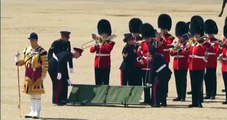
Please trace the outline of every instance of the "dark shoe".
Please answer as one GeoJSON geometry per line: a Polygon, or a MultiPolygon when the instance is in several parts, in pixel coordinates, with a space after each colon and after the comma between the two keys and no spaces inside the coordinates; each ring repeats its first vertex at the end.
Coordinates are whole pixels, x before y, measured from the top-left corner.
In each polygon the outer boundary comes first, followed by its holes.
{"type": "Polygon", "coordinates": [[[178,98],[173,99],[173,101],[181,101],[181,99],[177,97],[178,98]]]}
{"type": "Polygon", "coordinates": [[[181,99],[181,102],[184,102],[185,100],[186,99],[181,99]]]}
{"type": "Polygon", "coordinates": [[[197,105],[190,104],[189,103],[188,108],[199,107],[197,105]]]}
{"type": "Polygon", "coordinates": [[[192,94],[192,91],[188,91],[190,92],[187,92],[187,94],[192,94]]]}
{"type": "Polygon", "coordinates": [[[161,103],[160,107],[161,106],[164,107],[167,107],[167,103],[161,103]]]}
{"type": "Polygon", "coordinates": [[[28,118],[33,118],[33,116],[24,115],[26,116],[23,117],[28,118]]]}
{"type": "Polygon", "coordinates": [[[206,96],[205,95],[204,99],[210,99],[212,97],[206,96]]]}
{"type": "Polygon", "coordinates": [[[39,117],[33,116],[35,117],[31,117],[34,119],[39,119],[39,117]]]}
{"type": "Polygon", "coordinates": [[[225,92],[225,89],[222,89],[222,92],[225,92]]]}
{"type": "Polygon", "coordinates": [[[152,107],[159,107],[161,106],[157,104],[153,104],[155,105],[152,105],[152,107]]]}
{"type": "Polygon", "coordinates": [[[145,105],[151,105],[151,101],[150,103],[148,102],[143,102],[140,104],[145,105]]]}
{"type": "Polygon", "coordinates": [[[213,100],[215,99],[215,96],[211,96],[210,99],[213,100]]]}
{"type": "Polygon", "coordinates": [[[202,104],[199,104],[198,106],[199,108],[203,108],[202,104]]]}
{"type": "Polygon", "coordinates": [[[223,104],[227,104],[227,101],[223,102],[221,103],[223,104]]]}
{"type": "Polygon", "coordinates": [[[67,104],[68,103],[62,102],[56,104],[59,106],[63,106],[67,104]]]}

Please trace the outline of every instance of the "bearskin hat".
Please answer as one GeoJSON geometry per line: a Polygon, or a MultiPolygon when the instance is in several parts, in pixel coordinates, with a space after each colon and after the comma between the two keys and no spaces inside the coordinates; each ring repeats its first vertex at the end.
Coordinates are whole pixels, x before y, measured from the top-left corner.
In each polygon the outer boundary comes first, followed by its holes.
{"type": "Polygon", "coordinates": [[[141,33],[143,38],[155,37],[155,33],[154,29],[152,25],[148,23],[144,23],[146,24],[142,24],[140,27],[140,33],[141,33]]]}
{"type": "Polygon", "coordinates": [[[171,17],[167,14],[161,14],[158,18],[158,28],[165,29],[167,29],[169,32],[171,30],[172,22],[172,21],[171,17]]]}
{"type": "Polygon", "coordinates": [[[218,33],[218,29],[217,25],[215,21],[211,19],[209,19],[205,21],[204,24],[204,29],[205,33],[210,34],[217,34],[218,33]]]}
{"type": "Polygon", "coordinates": [[[225,25],[223,30],[223,34],[225,37],[226,39],[227,37],[227,25],[225,25]]]}
{"type": "Polygon", "coordinates": [[[199,34],[201,35],[199,36],[203,36],[204,34],[204,26],[202,22],[198,20],[195,20],[191,22],[190,27],[190,32],[192,35],[199,34]]]}
{"type": "Polygon", "coordinates": [[[189,30],[188,24],[182,21],[179,21],[176,25],[175,31],[175,35],[178,36],[182,36],[183,34],[188,33],[188,28],[189,30]]]}
{"type": "Polygon", "coordinates": [[[105,33],[109,35],[111,35],[112,34],[111,25],[109,21],[105,19],[102,19],[98,22],[97,27],[99,36],[100,35],[103,33],[105,33]]]}
{"type": "Polygon", "coordinates": [[[197,20],[203,23],[204,23],[204,21],[202,17],[198,15],[195,15],[191,17],[191,22],[195,20],[197,20]]]}
{"type": "Polygon", "coordinates": [[[142,23],[141,19],[137,18],[132,18],[129,22],[129,29],[130,33],[140,33],[140,27],[142,24],[142,23]]]}

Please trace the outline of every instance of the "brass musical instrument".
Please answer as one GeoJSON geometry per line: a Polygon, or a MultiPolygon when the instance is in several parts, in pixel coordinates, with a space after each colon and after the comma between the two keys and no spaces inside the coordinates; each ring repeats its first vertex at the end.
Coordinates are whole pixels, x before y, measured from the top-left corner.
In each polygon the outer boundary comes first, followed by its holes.
{"type": "Polygon", "coordinates": [[[102,45],[106,42],[108,41],[112,41],[114,37],[115,39],[116,35],[114,35],[114,34],[107,37],[108,38],[102,38],[100,35],[99,37],[94,34],[92,34],[92,36],[93,40],[91,40],[82,44],[81,46],[81,50],[82,48],[83,50],[92,47],[90,46],[94,46],[94,43],[92,42],[95,42],[95,45],[102,45]]]}
{"type": "Polygon", "coordinates": [[[81,45],[81,49],[85,49],[89,48],[94,45],[93,41],[94,43],[94,40],[89,40],[91,41],[86,42],[81,45]],[[92,43],[92,44],[91,45],[91,43],[92,43]]]}

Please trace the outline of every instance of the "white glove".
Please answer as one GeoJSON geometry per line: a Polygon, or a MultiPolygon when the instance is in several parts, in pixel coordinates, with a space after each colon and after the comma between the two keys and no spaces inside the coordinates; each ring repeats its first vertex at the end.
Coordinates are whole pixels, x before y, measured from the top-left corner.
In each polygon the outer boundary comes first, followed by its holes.
{"type": "Polygon", "coordinates": [[[20,54],[19,52],[16,52],[14,60],[15,60],[15,63],[19,62],[20,54]]]}
{"type": "Polygon", "coordinates": [[[145,85],[148,87],[152,87],[152,84],[148,83],[145,85]]]}
{"type": "Polygon", "coordinates": [[[72,84],[71,80],[69,78],[67,81],[69,86],[73,85],[72,84]]]}
{"type": "Polygon", "coordinates": [[[73,73],[74,71],[74,69],[72,68],[70,68],[70,73],[73,73]]]}
{"type": "Polygon", "coordinates": [[[57,78],[59,81],[62,77],[62,74],[61,73],[57,73],[57,78]]]}
{"type": "Polygon", "coordinates": [[[211,46],[214,46],[215,44],[216,43],[211,43],[211,46]]]}

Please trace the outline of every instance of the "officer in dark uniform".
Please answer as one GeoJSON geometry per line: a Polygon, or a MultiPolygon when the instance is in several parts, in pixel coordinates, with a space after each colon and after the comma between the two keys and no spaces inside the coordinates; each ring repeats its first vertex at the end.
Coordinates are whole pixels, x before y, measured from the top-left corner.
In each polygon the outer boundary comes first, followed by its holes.
{"type": "Polygon", "coordinates": [[[123,49],[122,51],[123,61],[120,67],[121,73],[122,85],[137,85],[136,78],[136,69],[134,65],[134,64],[136,61],[136,54],[138,46],[139,45],[136,45],[133,37],[131,33],[127,33],[129,34],[124,34],[125,39],[124,37],[123,41],[127,43],[126,44],[123,49]]]}
{"type": "Polygon", "coordinates": [[[171,77],[172,72],[171,71],[165,61],[165,60],[164,56],[157,52],[155,46],[151,45],[150,44],[149,49],[148,61],[150,61],[150,75],[149,84],[153,83],[152,90],[152,107],[156,107],[165,106],[163,107],[167,106],[167,100],[166,102],[167,94],[167,88],[165,88],[169,81],[171,77]]]}
{"type": "Polygon", "coordinates": [[[49,62],[48,71],[52,81],[53,86],[52,103],[59,105],[63,105],[67,103],[68,87],[71,83],[71,82],[69,78],[67,66],[67,62],[68,62],[74,58],[78,58],[80,55],[81,54],[75,51],[73,53],[66,51],[62,51],[58,53],[54,55],[56,56],[50,58],[48,62],[49,62]]]}
{"type": "MultiPolygon", "coordinates": [[[[54,41],[51,46],[48,53],[48,60],[50,60],[53,55],[56,54],[60,53],[62,51],[66,51],[71,52],[71,45],[69,40],[70,36],[70,32],[68,31],[63,31],[59,32],[61,33],[61,38],[57,40],[54,41]]],[[[69,60],[70,73],[74,72],[73,71],[73,64],[72,60],[73,59],[69,60]]]]}

